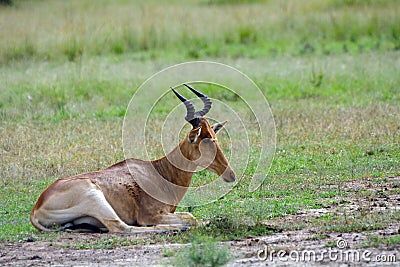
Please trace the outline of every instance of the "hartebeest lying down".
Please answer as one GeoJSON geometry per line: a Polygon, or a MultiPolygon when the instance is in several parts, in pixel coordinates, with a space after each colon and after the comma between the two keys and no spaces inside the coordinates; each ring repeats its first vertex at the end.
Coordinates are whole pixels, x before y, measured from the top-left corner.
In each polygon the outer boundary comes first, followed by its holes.
{"type": "Polygon", "coordinates": [[[178,98],[185,104],[187,111],[185,119],[192,125],[192,129],[173,151],[160,159],[149,161],[130,158],[117,163],[104,170],[82,174],[67,178],[59,179],[49,186],[40,196],[30,215],[31,222],[37,229],[45,231],[64,230],[87,230],[134,233],[153,232],[162,232],[172,230],[181,230],[199,223],[195,217],[186,212],[175,212],[177,206],[185,194],[197,167],[201,166],[218,174],[227,182],[235,182],[235,174],[219,146],[215,135],[226,123],[221,123],[211,126],[204,116],[211,109],[211,99],[189,86],[184,85],[202,99],[204,106],[202,110],[196,112],[191,102],[172,89],[178,98]],[[139,186],[139,184],[144,184],[163,194],[162,199],[173,200],[166,204],[139,186]],[[172,184],[172,187],[160,185],[160,180],[172,184]],[[178,167],[180,161],[186,162],[178,167]],[[171,164],[170,160],[176,161],[171,164]]]}

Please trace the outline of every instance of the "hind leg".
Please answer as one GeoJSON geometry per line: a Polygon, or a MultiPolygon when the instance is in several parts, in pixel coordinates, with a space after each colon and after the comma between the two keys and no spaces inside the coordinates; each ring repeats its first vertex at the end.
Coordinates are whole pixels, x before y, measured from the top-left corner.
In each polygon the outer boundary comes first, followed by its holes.
{"type": "Polygon", "coordinates": [[[165,225],[146,227],[129,226],[120,219],[112,207],[106,199],[100,188],[91,179],[73,178],[59,180],[47,188],[40,197],[31,214],[31,221],[34,226],[40,230],[46,231],[50,231],[55,228],[61,229],[65,225],[73,224],[71,225],[86,223],[98,228],[105,227],[111,232],[140,233],[153,232],[165,232],[173,230],[185,230],[186,227],[174,225],[165,225]]]}
{"type": "MultiPolygon", "coordinates": [[[[41,230],[50,230],[55,227],[60,227],[68,223],[73,223],[81,218],[93,217],[111,232],[122,232],[129,228],[118,216],[106,199],[100,188],[90,179],[73,179],[65,179],[57,181],[48,188],[40,197],[31,214],[31,221],[35,227],[41,230]]],[[[90,223],[90,219],[85,222],[90,223]]],[[[95,227],[99,226],[97,222],[95,227]]]]}

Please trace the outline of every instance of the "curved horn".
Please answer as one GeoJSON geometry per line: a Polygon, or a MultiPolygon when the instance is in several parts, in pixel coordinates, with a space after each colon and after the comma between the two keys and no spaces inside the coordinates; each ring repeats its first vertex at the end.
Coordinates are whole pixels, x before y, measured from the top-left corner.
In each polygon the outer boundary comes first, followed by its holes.
{"type": "Polygon", "coordinates": [[[190,86],[186,84],[184,84],[184,85],[199,97],[203,101],[204,105],[203,109],[199,111],[195,112],[194,116],[197,117],[202,117],[206,114],[208,113],[211,108],[212,102],[208,97],[190,86]]]}
{"type": "Polygon", "coordinates": [[[184,103],[187,110],[187,113],[185,117],[185,120],[189,122],[194,119],[195,115],[195,109],[193,104],[188,100],[181,95],[175,90],[171,87],[170,87],[177,97],[184,103]]]}

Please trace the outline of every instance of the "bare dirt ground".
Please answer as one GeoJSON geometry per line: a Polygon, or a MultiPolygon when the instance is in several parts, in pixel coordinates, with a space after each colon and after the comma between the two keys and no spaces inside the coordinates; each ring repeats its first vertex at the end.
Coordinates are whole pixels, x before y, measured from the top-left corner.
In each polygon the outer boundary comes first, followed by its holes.
{"type": "MultiPolygon", "coordinates": [[[[294,263],[310,266],[326,265],[333,266],[365,265],[372,266],[398,266],[400,259],[400,246],[398,242],[393,244],[378,243],[373,246],[369,240],[371,235],[379,238],[398,237],[400,233],[400,221],[388,225],[385,229],[345,233],[333,232],[321,235],[315,227],[305,227],[300,230],[284,231],[266,236],[249,238],[244,240],[224,242],[220,245],[228,246],[234,256],[227,266],[288,266],[294,263]]],[[[166,255],[166,251],[178,251],[186,245],[180,244],[163,244],[159,243],[146,245],[141,244],[124,246],[111,249],[76,249],[70,245],[78,241],[82,244],[86,241],[93,242],[101,238],[121,237],[121,235],[105,234],[85,234],[63,233],[53,241],[45,241],[28,238],[19,242],[0,242],[0,265],[5,266],[144,266],[169,265],[171,262],[166,255]]],[[[345,198],[340,205],[335,205],[313,210],[303,210],[285,217],[272,221],[265,222],[267,227],[278,227],[285,224],[305,224],[323,215],[358,212],[376,212],[400,210],[400,194],[379,194],[381,190],[392,191],[400,185],[400,177],[393,177],[377,184],[370,179],[365,179],[346,183],[341,185],[346,192],[357,192],[361,189],[365,191],[365,196],[352,194],[345,198]]],[[[130,236],[127,238],[147,238],[151,236],[145,235],[130,236]]]]}

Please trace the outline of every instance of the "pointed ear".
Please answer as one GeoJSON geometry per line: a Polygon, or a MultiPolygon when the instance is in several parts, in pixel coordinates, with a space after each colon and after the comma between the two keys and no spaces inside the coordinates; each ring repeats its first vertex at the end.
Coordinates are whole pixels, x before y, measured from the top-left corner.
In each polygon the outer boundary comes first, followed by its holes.
{"type": "Polygon", "coordinates": [[[225,121],[221,123],[217,123],[212,126],[212,128],[215,134],[217,134],[219,130],[223,128],[227,122],[228,121],[225,121]]]}

